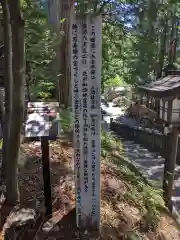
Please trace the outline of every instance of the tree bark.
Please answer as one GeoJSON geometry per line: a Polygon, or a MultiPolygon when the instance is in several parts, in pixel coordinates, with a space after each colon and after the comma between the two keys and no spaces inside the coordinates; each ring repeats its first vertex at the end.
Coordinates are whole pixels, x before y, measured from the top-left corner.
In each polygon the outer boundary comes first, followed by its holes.
{"type": "Polygon", "coordinates": [[[69,105],[70,100],[69,96],[70,92],[70,61],[69,42],[69,36],[70,18],[71,10],[73,6],[73,1],[71,0],[61,0],[60,3],[60,19],[65,19],[64,23],[60,23],[60,28],[63,33],[64,31],[64,36],[60,36],[63,38],[60,45],[59,50],[60,69],[59,72],[60,72],[59,79],[59,87],[60,93],[59,97],[60,103],[64,105],[66,109],[69,105]]]}
{"type": "Polygon", "coordinates": [[[50,14],[52,14],[52,16],[50,16],[51,22],[50,20],[51,23],[53,19],[53,14],[55,15],[54,16],[58,16],[58,20],[52,28],[51,26],[52,31],[56,33],[58,41],[55,51],[56,52],[56,56],[54,60],[54,68],[56,75],[56,98],[58,102],[66,107],[68,107],[70,100],[69,96],[70,92],[70,65],[69,44],[69,31],[70,13],[73,6],[73,0],[55,0],[59,2],[57,3],[56,4],[57,8],[55,9],[50,9],[50,14]]]}
{"type": "Polygon", "coordinates": [[[20,0],[9,0],[9,5],[11,22],[12,34],[12,44],[13,56],[12,60],[13,70],[13,92],[12,111],[12,115],[10,123],[9,148],[8,150],[9,154],[7,164],[7,203],[13,205],[20,201],[19,200],[18,175],[18,164],[20,141],[21,135],[21,131],[23,120],[24,112],[25,78],[25,70],[24,47],[24,21],[21,14],[20,5],[20,0]]]}
{"type": "Polygon", "coordinates": [[[4,102],[3,91],[4,90],[0,89],[0,118],[1,130],[3,130],[4,120],[4,102]]]}
{"type": "MultiPolygon", "coordinates": [[[[3,21],[4,21],[3,27],[4,29],[4,77],[5,97],[5,113],[3,119],[4,123],[3,124],[3,138],[2,159],[2,177],[6,179],[6,166],[8,155],[8,146],[9,130],[9,126],[10,116],[12,108],[12,86],[13,82],[12,69],[12,44],[10,18],[9,9],[8,5],[7,0],[2,0],[3,21]]],[[[3,112],[3,106],[2,108],[1,106],[2,110],[3,112]]]]}
{"type": "Polygon", "coordinates": [[[176,27],[175,35],[174,46],[173,59],[173,63],[176,61],[177,49],[178,44],[179,40],[179,32],[180,20],[178,19],[177,18],[176,27]]]}
{"type": "Polygon", "coordinates": [[[168,63],[171,65],[173,64],[174,57],[175,51],[174,52],[176,33],[176,20],[177,22],[176,13],[176,5],[174,5],[174,8],[171,14],[171,25],[169,45],[168,63]]]}
{"type": "Polygon", "coordinates": [[[157,78],[160,78],[162,75],[162,71],[164,63],[165,52],[165,48],[167,36],[167,19],[164,24],[163,32],[162,32],[160,41],[160,45],[159,60],[159,65],[157,74],[157,78]]]}
{"type": "Polygon", "coordinates": [[[30,102],[31,100],[30,88],[31,76],[30,68],[30,64],[27,60],[26,62],[26,90],[27,96],[26,96],[28,101],[30,102]]]}

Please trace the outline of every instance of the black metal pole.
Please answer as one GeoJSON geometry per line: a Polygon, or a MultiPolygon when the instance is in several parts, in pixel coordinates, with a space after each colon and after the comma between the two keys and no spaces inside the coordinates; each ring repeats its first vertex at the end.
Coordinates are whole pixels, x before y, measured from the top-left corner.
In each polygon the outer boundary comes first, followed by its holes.
{"type": "Polygon", "coordinates": [[[41,142],[42,160],[43,172],[44,190],[44,194],[45,202],[46,214],[47,216],[51,216],[52,214],[52,207],[51,190],[51,185],[50,174],[49,157],[49,142],[47,138],[43,137],[41,137],[41,142]]]}

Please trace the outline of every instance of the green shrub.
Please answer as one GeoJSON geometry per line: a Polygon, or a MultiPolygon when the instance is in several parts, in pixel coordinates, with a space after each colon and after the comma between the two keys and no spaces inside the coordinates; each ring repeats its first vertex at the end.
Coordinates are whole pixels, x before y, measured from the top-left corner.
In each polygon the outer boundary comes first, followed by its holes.
{"type": "Polygon", "coordinates": [[[71,132],[73,130],[72,127],[72,111],[71,113],[70,109],[64,109],[66,110],[62,110],[60,113],[60,122],[62,130],[66,133],[71,132]]]}

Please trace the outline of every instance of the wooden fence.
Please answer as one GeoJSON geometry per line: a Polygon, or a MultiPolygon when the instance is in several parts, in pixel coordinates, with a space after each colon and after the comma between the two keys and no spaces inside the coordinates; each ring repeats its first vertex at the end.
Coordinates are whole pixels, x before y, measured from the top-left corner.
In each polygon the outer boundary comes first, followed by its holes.
{"type": "MultiPolygon", "coordinates": [[[[169,148],[168,149],[169,142],[170,140],[168,135],[165,135],[161,133],[155,132],[149,129],[145,129],[140,127],[131,127],[127,125],[118,123],[111,121],[110,128],[113,131],[117,133],[122,137],[127,140],[131,140],[142,145],[142,146],[146,148],[150,151],[158,152],[161,156],[165,158],[168,156],[169,148]]],[[[179,143],[177,158],[177,164],[180,164],[180,140],[179,143]]]]}

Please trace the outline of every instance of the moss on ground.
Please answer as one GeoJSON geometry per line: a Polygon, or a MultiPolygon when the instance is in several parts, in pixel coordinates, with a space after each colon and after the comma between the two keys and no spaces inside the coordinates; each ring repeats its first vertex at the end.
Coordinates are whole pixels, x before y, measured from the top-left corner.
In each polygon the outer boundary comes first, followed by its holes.
{"type": "Polygon", "coordinates": [[[142,174],[137,170],[135,166],[128,161],[127,157],[123,148],[123,143],[119,139],[115,137],[110,133],[102,132],[101,139],[101,154],[104,162],[116,170],[119,174],[119,178],[131,185],[131,190],[126,192],[124,195],[124,199],[131,204],[139,208],[141,212],[144,217],[145,224],[148,230],[155,231],[158,225],[159,217],[160,219],[161,214],[167,212],[162,195],[162,190],[154,188],[142,174]]]}

